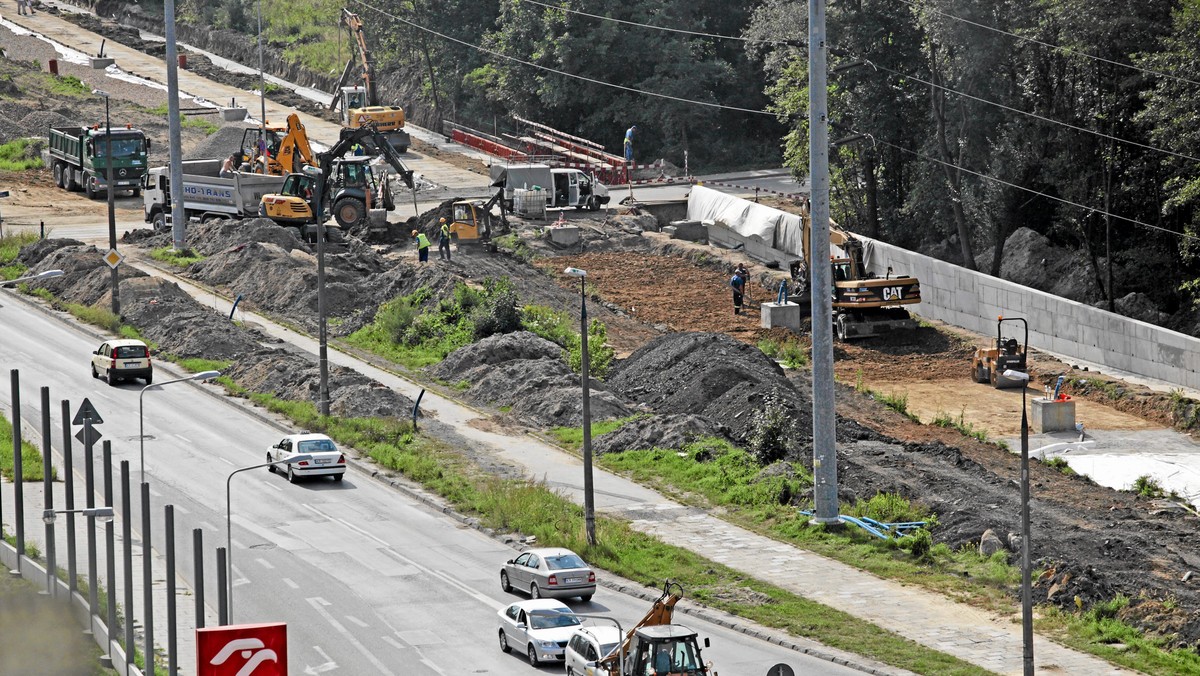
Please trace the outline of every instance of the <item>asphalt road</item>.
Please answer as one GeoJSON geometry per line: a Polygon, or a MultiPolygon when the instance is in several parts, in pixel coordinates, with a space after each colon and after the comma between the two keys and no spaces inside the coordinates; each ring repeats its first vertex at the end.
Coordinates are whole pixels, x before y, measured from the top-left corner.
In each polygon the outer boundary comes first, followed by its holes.
{"type": "MultiPolygon", "coordinates": [[[[498,567],[513,550],[355,471],[340,484],[321,479],[295,485],[260,468],[232,477],[234,621],[238,622],[287,621],[289,634],[289,665],[293,673],[401,674],[529,674],[533,669],[521,658],[499,653],[495,612],[518,597],[499,591],[498,567]]],[[[207,567],[205,596],[211,624],[217,597],[214,548],[225,544],[225,480],[234,469],[264,461],[266,447],[287,433],[188,382],[150,390],[144,395],[146,472],[152,490],[153,544],[160,553],[164,539],[161,506],[175,504],[177,553],[181,584],[192,586],[191,529],[203,529],[207,567]]],[[[40,428],[39,387],[50,387],[55,440],[61,439],[59,400],[88,398],[106,420],[99,430],[114,444],[114,462],[129,460],[134,484],[138,482],[138,402],[141,383],[113,386],[89,376],[88,355],[100,343],[76,328],[30,308],[0,291],[0,325],[17,328],[0,332],[0,350],[8,367],[20,369],[22,414],[27,432],[40,428]]],[[[805,656],[687,616],[683,621],[713,641],[705,655],[725,674],[765,674],[773,664],[785,662],[801,673],[846,674],[859,672],[805,656]]],[[[571,603],[580,612],[610,615],[629,627],[649,609],[646,602],[601,588],[590,603],[571,603]]],[[[26,485],[27,537],[40,538],[40,485],[26,485]]],[[[75,445],[76,503],[82,504],[83,449],[75,445]]],[[[190,631],[192,610],[186,590],[179,603],[183,632],[190,631]]],[[[141,622],[140,557],[135,557],[135,617],[141,622]]],[[[184,636],[180,651],[186,673],[193,673],[193,655],[184,636]]],[[[134,499],[135,551],[140,547],[140,512],[134,499]]],[[[156,610],[158,645],[164,645],[165,618],[156,610]]],[[[5,520],[12,521],[12,490],[4,490],[5,520]]],[[[0,393],[0,406],[11,412],[11,393],[6,385],[0,393]]],[[[163,606],[162,574],[156,574],[157,606],[163,606]]],[[[66,555],[60,528],[60,565],[66,555]]],[[[169,379],[161,364],[156,381],[169,379]]]]}

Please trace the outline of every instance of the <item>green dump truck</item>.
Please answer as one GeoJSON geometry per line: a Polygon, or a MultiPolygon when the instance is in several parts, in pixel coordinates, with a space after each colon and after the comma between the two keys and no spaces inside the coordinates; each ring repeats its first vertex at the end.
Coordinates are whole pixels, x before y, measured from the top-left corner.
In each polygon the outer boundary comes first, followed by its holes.
{"type": "Polygon", "coordinates": [[[147,156],[151,143],[142,131],[126,127],[112,127],[111,132],[111,165],[107,160],[110,142],[102,126],[90,126],[50,127],[49,142],[45,159],[58,186],[70,191],[83,190],[90,199],[109,189],[111,168],[111,186],[116,190],[129,190],[135,198],[140,194],[142,179],[147,169],[147,156]]]}

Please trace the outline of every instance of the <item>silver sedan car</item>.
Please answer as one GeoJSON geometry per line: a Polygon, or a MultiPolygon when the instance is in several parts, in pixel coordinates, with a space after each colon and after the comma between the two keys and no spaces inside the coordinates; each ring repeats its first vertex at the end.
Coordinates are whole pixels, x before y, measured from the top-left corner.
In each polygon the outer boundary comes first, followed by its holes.
{"type": "Polygon", "coordinates": [[[532,598],[559,598],[578,597],[585,602],[591,600],[596,588],[596,575],[575,552],[561,548],[539,548],[528,550],[506,562],[500,573],[500,582],[503,590],[508,593],[515,588],[529,593],[532,598]]]}

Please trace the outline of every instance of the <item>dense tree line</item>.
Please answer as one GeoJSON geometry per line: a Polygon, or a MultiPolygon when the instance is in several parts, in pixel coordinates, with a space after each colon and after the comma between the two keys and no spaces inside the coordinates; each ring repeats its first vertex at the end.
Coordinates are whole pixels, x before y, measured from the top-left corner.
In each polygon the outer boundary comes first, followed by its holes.
{"type": "MultiPolygon", "coordinates": [[[[1017,228],[1030,227],[1056,243],[1084,252],[1094,284],[1087,297],[1105,299],[1110,248],[1116,295],[1146,292],[1167,311],[1190,310],[1200,294],[1197,208],[1200,184],[1200,0],[840,0],[827,5],[834,218],[853,230],[893,241],[996,275],[1001,268],[1005,241],[1017,228]]],[[[421,91],[408,107],[487,131],[504,129],[514,114],[601,142],[618,153],[624,128],[638,123],[638,160],[665,159],[682,166],[685,152],[693,172],[785,163],[799,176],[807,175],[807,3],[791,0],[375,0],[347,5],[365,19],[381,71],[406,73],[421,91]]],[[[180,0],[181,8],[209,23],[254,31],[255,5],[249,0],[180,0]]],[[[318,0],[313,10],[332,41],[341,4],[318,0]]],[[[281,20],[285,0],[266,0],[267,23],[281,20]]],[[[313,27],[306,25],[285,31],[303,40],[313,27]]]]}

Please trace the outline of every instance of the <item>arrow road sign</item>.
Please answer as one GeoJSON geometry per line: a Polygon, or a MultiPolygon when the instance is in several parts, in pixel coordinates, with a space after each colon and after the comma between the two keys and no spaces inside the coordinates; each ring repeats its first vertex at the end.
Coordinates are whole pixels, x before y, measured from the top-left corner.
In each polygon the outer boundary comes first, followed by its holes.
{"type": "Polygon", "coordinates": [[[102,424],[103,420],[98,412],[89,400],[85,398],[80,405],[72,421],[72,425],[83,425],[85,420],[89,419],[93,425],[102,424]]]}
{"type": "Polygon", "coordinates": [[[87,426],[81,429],[75,434],[75,438],[86,447],[93,446],[102,438],[102,434],[94,427],[87,426]],[[90,442],[85,435],[85,430],[90,430],[91,434],[90,442]]]}

